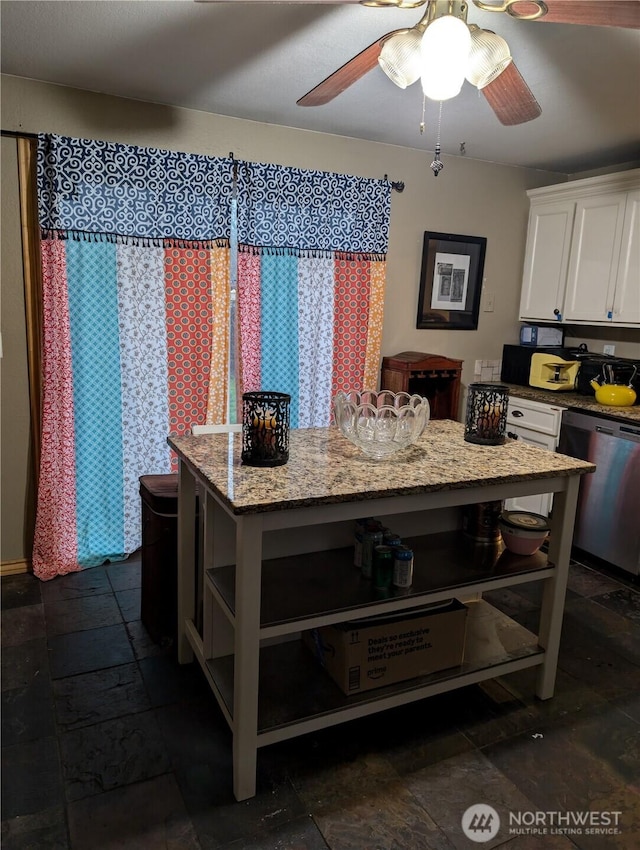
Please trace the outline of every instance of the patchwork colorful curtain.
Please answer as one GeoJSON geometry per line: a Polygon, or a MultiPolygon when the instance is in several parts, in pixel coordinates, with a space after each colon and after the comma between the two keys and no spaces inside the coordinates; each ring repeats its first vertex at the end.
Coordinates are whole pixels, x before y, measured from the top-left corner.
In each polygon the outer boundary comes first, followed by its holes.
{"type": "Polygon", "coordinates": [[[38,141],[38,201],[42,243],[43,325],[41,455],[33,561],[34,573],[43,579],[125,557],[141,544],[139,476],[170,472],[174,467],[166,435],[188,432],[194,424],[226,422],[228,406],[231,319],[230,278],[237,275],[238,399],[245,390],[264,389],[290,393],[292,427],[329,425],[332,397],[339,389],[375,387],[379,368],[390,195],[388,182],[103,142],[46,135],[38,141]]]}
{"type": "Polygon", "coordinates": [[[240,163],[238,170],[238,259],[237,282],[240,382],[241,392],[263,389],[291,394],[291,427],[327,426],[331,420],[331,400],[338,390],[377,388],[381,348],[383,306],[390,207],[390,183],[384,181],[256,163],[240,163]]]}
{"type": "Polygon", "coordinates": [[[140,547],[140,475],[169,473],[173,464],[166,435],[188,432],[194,423],[226,421],[228,379],[231,164],[229,160],[94,141],[42,135],[38,148],[38,196],[42,242],[43,320],[41,458],[33,558],[34,573],[44,579],[126,556],[140,547]]]}

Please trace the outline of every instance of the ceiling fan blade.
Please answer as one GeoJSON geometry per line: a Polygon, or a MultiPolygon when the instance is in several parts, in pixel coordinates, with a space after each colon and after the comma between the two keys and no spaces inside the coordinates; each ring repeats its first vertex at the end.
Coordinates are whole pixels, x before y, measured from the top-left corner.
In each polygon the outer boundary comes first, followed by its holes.
{"type": "Polygon", "coordinates": [[[508,126],[522,124],[534,119],[541,115],[542,111],[540,106],[513,61],[512,61],[497,78],[480,90],[502,124],[508,126]]]}
{"type": "Polygon", "coordinates": [[[393,35],[407,31],[405,30],[397,30],[388,33],[362,51],[346,63],[297,101],[298,106],[319,106],[328,103],[378,65],[378,59],[384,42],[393,35]]]}
{"type": "MultiPolygon", "coordinates": [[[[576,24],[596,26],[606,26],[626,28],[640,28],[640,2],[636,0],[545,0],[547,13],[534,19],[541,22],[576,24]]],[[[509,12],[515,17],[524,16],[535,13],[535,4],[527,0],[516,0],[509,12]]]]}

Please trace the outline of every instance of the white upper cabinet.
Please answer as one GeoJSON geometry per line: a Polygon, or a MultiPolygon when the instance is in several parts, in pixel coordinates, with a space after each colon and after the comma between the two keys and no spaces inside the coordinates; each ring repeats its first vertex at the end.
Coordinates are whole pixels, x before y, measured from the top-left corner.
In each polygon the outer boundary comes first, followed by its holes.
{"type": "Polygon", "coordinates": [[[521,320],[599,325],[640,326],[640,168],[626,172],[586,179],[530,191],[530,211],[520,311],[521,320]]]}
{"type": "Polygon", "coordinates": [[[571,256],[567,281],[564,320],[569,321],[611,321],[616,284],[626,200],[626,193],[612,193],[579,200],[576,205],[573,235],[571,243],[571,256]]]}
{"type": "Polygon", "coordinates": [[[618,272],[613,302],[613,321],[636,325],[640,325],[640,189],[628,193],[624,218],[618,272]]]}
{"type": "Polygon", "coordinates": [[[548,322],[561,321],[569,257],[569,252],[575,208],[575,203],[571,201],[532,203],[530,211],[520,310],[521,318],[548,322]]]}

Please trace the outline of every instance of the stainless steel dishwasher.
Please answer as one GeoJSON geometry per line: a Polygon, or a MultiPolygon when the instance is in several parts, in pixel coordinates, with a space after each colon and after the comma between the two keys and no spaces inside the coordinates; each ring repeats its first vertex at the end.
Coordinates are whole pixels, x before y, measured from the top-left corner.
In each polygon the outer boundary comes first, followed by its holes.
{"type": "Polygon", "coordinates": [[[640,425],[633,423],[568,410],[563,413],[558,452],[595,463],[597,468],[594,473],[583,476],[581,480],[573,542],[574,546],[636,576],[640,573],[640,425]]]}

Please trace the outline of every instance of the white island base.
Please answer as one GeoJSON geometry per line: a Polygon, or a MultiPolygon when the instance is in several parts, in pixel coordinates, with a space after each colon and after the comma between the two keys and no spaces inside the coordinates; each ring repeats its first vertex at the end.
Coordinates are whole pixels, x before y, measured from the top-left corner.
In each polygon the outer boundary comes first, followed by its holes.
{"type": "Polygon", "coordinates": [[[289,463],[278,468],[253,468],[240,464],[241,434],[174,437],[168,440],[180,458],[178,596],[178,661],[188,664],[195,654],[233,734],[233,789],[237,801],[255,796],[257,749],[262,746],[529,667],[539,666],[536,695],[545,700],[553,695],[579,479],[594,465],[512,441],[494,448],[464,443],[462,424],[434,420],[416,445],[385,462],[366,459],[333,428],[291,431],[289,463]],[[469,603],[464,661],[460,666],[346,697],[299,640],[300,632],[320,626],[415,608],[454,597],[469,603]],[[409,591],[380,600],[354,566],[352,546],[317,545],[325,526],[329,542],[336,528],[349,528],[357,517],[420,518],[427,512],[456,519],[460,506],[542,492],[555,493],[549,551],[524,558],[507,552],[489,558],[465,539],[459,527],[407,539],[415,553],[414,583],[409,591]],[[538,635],[533,634],[481,599],[483,592],[533,581],[544,583],[538,635]],[[200,556],[196,567],[196,481],[200,497],[200,556]]]}

